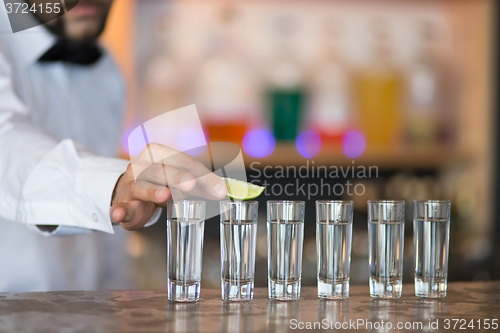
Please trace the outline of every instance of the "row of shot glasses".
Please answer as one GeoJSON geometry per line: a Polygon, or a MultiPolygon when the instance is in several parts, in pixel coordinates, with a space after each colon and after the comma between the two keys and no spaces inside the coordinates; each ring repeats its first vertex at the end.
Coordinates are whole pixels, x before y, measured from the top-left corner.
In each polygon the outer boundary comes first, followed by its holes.
{"type": "MultiPolygon", "coordinates": [[[[167,208],[167,252],[168,298],[173,301],[187,302],[199,300],[200,289],[205,211],[205,201],[169,201],[167,208]]],[[[253,299],[258,210],[258,201],[235,201],[225,200],[220,203],[221,267],[221,279],[222,299],[228,301],[247,301],[253,299]]],[[[268,290],[270,299],[286,301],[300,299],[305,206],[304,201],[267,201],[268,290]]],[[[318,298],[347,300],[349,293],[350,267],[352,239],[353,201],[317,200],[316,205],[316,235],[317,257],[318,298]]],[[[402,289],[405,201],[374,200],[368,202],[368,236],[369,242],[370,296],[377,298],[400,298],[402,289]]],[[[415,296],[436,298],[446,296],[450,216],[450,201],[414,201],[414,220],[415,296]]]]}

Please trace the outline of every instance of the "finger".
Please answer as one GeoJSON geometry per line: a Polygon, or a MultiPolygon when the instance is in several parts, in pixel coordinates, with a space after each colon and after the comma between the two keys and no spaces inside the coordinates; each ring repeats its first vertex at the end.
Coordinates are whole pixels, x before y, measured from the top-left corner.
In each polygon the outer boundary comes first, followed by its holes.
{"type": "Polygon", "coordinates": [[[194,176],[190,173],[174,167],[162,164],[162,169],[167,180],[167,186],[171,188],[174,187],[182,191],[189,191],[193,189],[196,185],[196,180],[194,176]]]}
{"type": "Polygon", "coordinates": [[[200,195],[210,199],[220,199],[227,195],[227,189],[224,182],[220,178],[214,174],[200,162],[194,158],[186,154],[165,146],[157,144],[150,144],[143,152],[139,160],[143,163],[146,158],[146,149],[148,149],[149,156],[153,156],[156,162],[158,157],[162,157],[160,163],[154,163],[143,170],[139,178],[155,184],[165,185],[172,188],[176,187],[182,192],[186,194],[200,195]]]}
{"type": "Polygon", "coordinates": [[[171,188],[172,193],[172,197],[174,200],[178,200],[182,199],[187,196],[193,196],[202,197],[211,200],[218,200],[224,198],[227,194],[227,187],[225,183],[221,178],[214,174],[210,174],[203,177],[196,179],[196,186],[192,190],[188,191],[180,191],[175,188],[171,188]]]}
{"type": "Polygon", "coordinates": [[[218,176],[213,173],[211,173],[197,179],[197,194],[210,199],[221,199],[227,195],[227,187],[224,181],[218,176]]]}
{"type": "Polygon", "coordinates": [[[188,172],[193,175],[195,179],[206,175],[212,172],[202,163],[193,157],[186,154],[182,152],[178,152],[175,154],[170,155],[162,160],[162,163],[166,166],[168,166],[188,172]]]}
{"type": "Polygon", "coordinates": [[[170,189],[159,185],[153,184],[147,182],[141,181],[140,184],[135,182],[131,182],[126,190],[129,192],[127,196],[129,198],[147,202],[152,202],[157,204],[166,202],[171,196],[171,192],[170,189]]]}
{"type": "Polygon", "coordinates": [[[117,223],[121,223],[130,221],[133,217],[133,211],[129,204],[123,203],[117,203],[112,206],[111,211],[111,217],[113,222],[117,223]]]}
{"type": "Polygon", "coordinates": [[[171,156],[163,160],[168,174],[169,167],[188,171],[194,178],[196,182],[195,186],[190,189],[187,182],[185,187],[176,186],[184,192],[193,195],[199,195],[211,199],[221,199],[227,195],[227,188],[223,180],[213,173],[200,162],[188,155],[180,152],[179,153],[171,156]]]}
{"type": "Polygon", "coordinates": [[[152,164],[163,159],[176,154],[180,152],[170,147],[155,143],[149,143],[131,162],[131,167],[136,178],[141,173],[146,169],[152,164]]]}
{"type": "Polygon", "coordinates": [[[208,175],[206,181],[203,183],[204,187],[207,191],[211,191],[213,195],[220,199],[224,197],[228,194],[227,186],[225,182],[218,176],[213,173],[208,175]]]}
{"type": "Polygon", "coordinates": [[[157,205],[150,203],[147,204],[143,202],[138,201],[130,202],[130,206],[134,211],[133,218],[120,224],[125,229],[130,231],[139,229],[143,227],[150,219],[153,215],[156,210],[157,205]]]}
{"type": "Polygon", "coordinates": [[[131,168],[136,178],[153,164],[162,164],[169,165],[178,169],[190,172],[194,172],[200,175],[210,172],[203,164],[194,158],[184,153],[163,145],[155,143],[149,143],[131,163],[131,168]]]}
{"type": "MultiPolygon", "coordinates": [[[[161,184],[152,183],[148,181],[142,179],[138,179],[136,182],[136,185],[141,188],[143,189],[150,190],[160,190],[168,188],[165,185],[161,184]]],[[[134,180],[130,181],[133,182],[133,181],[134,180]]]]}
{"type": "Polygon", "coordinates": [[[136,181],[139,186],[147,188],[151,188],[150,184],[172,187],[176,187],[182,191],[190,191],[196,186],[196,182],[195,178],[192,174],[181,169],[160,163],[154,163],[143,171],[137,178],[136,181]],[[146,187],[143,182],[146,182],[146,187]]]}
{"type": "MultiPolygon", "coordinates": [[[[175,188],[171,188],[171,196],[173,200],[180,200],[185,199],[188,195],[178,189],[174,187],[175,188]]],[[[197,195],[196,192],[194,192],[190,194],[200,196],[202,195],[197,195]]]]}

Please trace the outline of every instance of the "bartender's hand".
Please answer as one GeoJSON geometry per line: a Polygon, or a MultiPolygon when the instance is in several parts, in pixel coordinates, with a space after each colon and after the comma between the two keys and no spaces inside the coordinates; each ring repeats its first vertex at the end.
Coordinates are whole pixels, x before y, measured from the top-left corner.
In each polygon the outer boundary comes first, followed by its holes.
{"type": "Polygon", "coordinates": [[[227,193],[227,188],[223,180],[208,169],[193,157],[163,145],[155,144],[149,144],[129,165],[126,171],[117,182],[111,203],[111,218],[116,223],[120,223],[126,230],[135,230],[144,226],[152,216],[158,207],[165,207],[167,200],[171,199],[173,193],[175,199],[181,198],[190,195],[200,196],[209,199],[222,199],[227,193]],[[151,164],[152,159],[159,162],[151,164]]]}

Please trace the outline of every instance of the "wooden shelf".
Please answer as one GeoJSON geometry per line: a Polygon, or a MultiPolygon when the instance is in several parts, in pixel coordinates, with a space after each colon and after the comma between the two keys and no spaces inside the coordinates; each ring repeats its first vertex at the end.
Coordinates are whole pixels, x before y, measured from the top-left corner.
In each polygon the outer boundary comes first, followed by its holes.
{"type": "Polygon", "coordinates": [[[255,162],[261,163],[252,165],[256,168],[262,168],[266,166],[296,166],[307,165],[307,160],[311,166],[314,160],[314,165],[332,165],[343,166],[352,165],[354,160],[354,165],[375,166],[385,170],[407,168],[418,169],[434,169],[462,163],[468,163],[474,160],[474,154],[466,152],[457,151],[447,147],[424,148],[420,149],[412,148],[390,149],[368,149],[359,157],[354,159],[346,157],[343,153],[341,147],[324,147],[320,153],[313,158],[308,159],[299,154],[296,148],[293,144],[281,144],[276,146],[274,152],[269,156],[265,158],[254,158],[244,154],[245,164],[250,165],[255,162]]]}

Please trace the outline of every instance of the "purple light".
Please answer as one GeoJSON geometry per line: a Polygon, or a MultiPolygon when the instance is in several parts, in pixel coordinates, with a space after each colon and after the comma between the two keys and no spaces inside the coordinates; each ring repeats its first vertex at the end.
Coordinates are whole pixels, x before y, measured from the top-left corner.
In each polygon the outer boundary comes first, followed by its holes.
{"type": "Polygon", "coordinates": [[[126,130],[124,135],[122,139],[122,147],[125,152],[128,152],[130,158],[138,156],[147,145],[140,127],[130,129],[126,130]]]}
{"type": "Polygon", "coordinates": [[[203,131],[194,129],[189,129],[180,131],[175,140],[175,148],[180,151],[192,156],[198,156],[202,154],[206,150],[207,146],[205,136],[203,131]]]}
{"type": "Polygon", "coordinates": [[[268,131],[264,129],[256,129],[248,132],[245,136],[243,140],[243,148],[246,153],[250,156],[258,158],[266,157],[270,155],[274,151],[275,145],[275,141],[273,135],[268,131]]]}
{"type": "Polygon", "coordinates": [[[366,141],[362,134],[354,131],[349,131],[344,134],[342,138],[342,147],[344,155],[350,158],[356,158],[360,156],[364,151],[366,147],[366,141]]]}
{"type": "Polygon", "coordinates": [[[296,145],[297,149],[301,155],[307,158],[311,158],[315,156],[320,152],[322,145],[321,139],[317,133],[313,131],[303,131],[298,137],[296,141],[296,145]]]}

